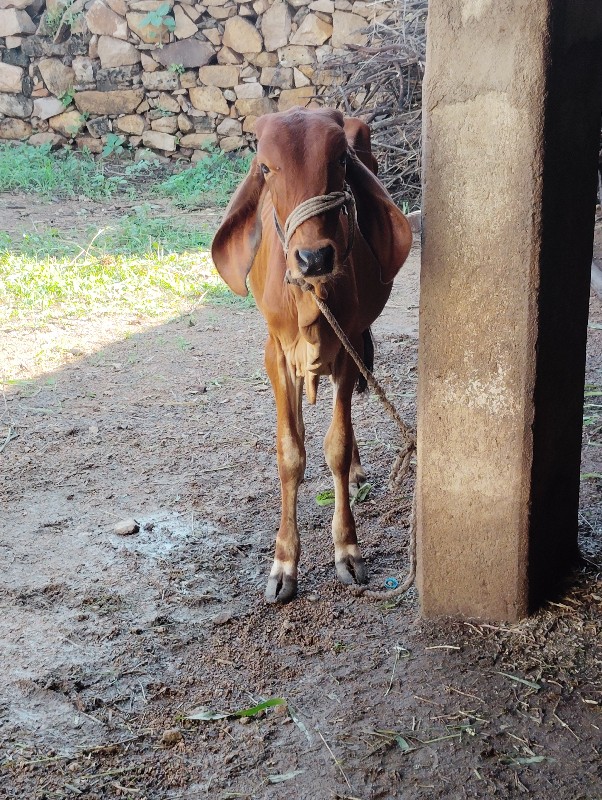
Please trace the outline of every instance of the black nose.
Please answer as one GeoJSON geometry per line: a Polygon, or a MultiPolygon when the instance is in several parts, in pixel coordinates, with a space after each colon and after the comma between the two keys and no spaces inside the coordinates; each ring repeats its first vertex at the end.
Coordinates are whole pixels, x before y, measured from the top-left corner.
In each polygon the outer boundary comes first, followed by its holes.
{"type": "Polygon", "coordinates": [[[316,250],[303,249],[299,249],[296,254],[298,265],[302,274],[307,277],[323,275],[332,272],[334,264],[334,248],[331,244],[316,250]]]}

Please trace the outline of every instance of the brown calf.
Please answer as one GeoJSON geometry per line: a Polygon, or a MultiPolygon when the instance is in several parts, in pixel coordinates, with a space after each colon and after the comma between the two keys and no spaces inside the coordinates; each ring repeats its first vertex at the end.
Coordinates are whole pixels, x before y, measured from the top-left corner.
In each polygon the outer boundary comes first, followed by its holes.
{"type": "Polygon", "coordinates": [[[308,401],[314,403],[320,375],[329,375],[335,389],[332,422],[324,440],[325,457],[334,479],[335,503],[332,527],[337,575],[344,584],[366,583],[366,566],[359,550],[348,488],[365,480],[351,423],[351,399],[359,371],[317,307],[307,284],[326,302],[358,353],[369,361],[370,326],[382,310],[390,294],[393,279],[408,255],[412,238],[409,225],[376,177],[368,126],[356,119],[346,121],[338,111],[294,109],[261,117],[257,123],[257,152],[248,174],[232,198],[212,245],[212,256],[219,273],[234,292],[245,296],[247,275],[255,301],[266,320],[269,334],[265,350],[265,362],[274,392],[277,410],[277,453],[282,497],[281,522],[276,541],[275,557],[266,588],[268,601],[288,602],[296,593],[300,546],[297,519],[297,493],[305,471],[304,425],[302,415],[302,394],[305,383],[308,401]],[[301,204],[317,202],[313,217],[288,218],[301,204]]]}

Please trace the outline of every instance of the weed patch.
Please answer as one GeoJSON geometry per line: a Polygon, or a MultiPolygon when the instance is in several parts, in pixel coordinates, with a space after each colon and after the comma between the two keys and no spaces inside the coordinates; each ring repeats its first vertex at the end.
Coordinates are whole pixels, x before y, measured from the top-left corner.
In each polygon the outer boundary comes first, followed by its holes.
{"type": "Polygon", "coordinates": [[[101,160],[97,161],[87,152],[75,154],[67,150],[51,152],[49,144],[38,147],[22,144],[0,144],[0,192],[17,191],[37,193],[47,197],[83,197],[96,200],[106,199],[127,188],[128,182],[124,177],[115,175],[110,176],[105,173],[105,164],[101,160]]]}
{"type": "Polygon", "coordinates": [[[156,186],[155,191],[162,196],[170,197],[179,208],[190,208],[225,207],[236,187],[247,173],[251,162],[251,157],[234,156],[220,152],[213,152],[193,167],[171,176],[156,186]]]}
{"type": "Polygon", "coordinates": [[[149,206],[142,206],[117,224],[98,230],[90,229],[81,240],[66,238],[59,230],[52,228],[42,233],[29,232],[17,239],[0,232],[0,304],[4,318],[18,317],[33,310],[42,315],[53,313],[60,307],[61,313],[68,316],[81,316],[92,312],[111,313],[132,309],[153,316],[179,311],[182,302],[235,303],[239,301],[222,282],[214,268],[208,252],[211,234],[208,230],[198,230],[166,218],[153,216],[149,206]]]}

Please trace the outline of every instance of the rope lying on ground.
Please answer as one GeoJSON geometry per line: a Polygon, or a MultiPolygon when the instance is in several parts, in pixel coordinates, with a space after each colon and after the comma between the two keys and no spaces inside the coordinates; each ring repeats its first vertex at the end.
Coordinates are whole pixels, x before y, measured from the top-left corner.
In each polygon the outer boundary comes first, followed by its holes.
{"type": "MultiPolygon", "coordinates": [[[[389,489],[399,485],[409,472],[411,459],[416,451],[416,439],[414,431],[404,422],[396,409],[386,396],[384,389],[365,365],[327,305],[317,295],[312,285],[305,281],[295,281],[303,290],[311,293],[318,307],[331,326],[347,352],[353,360],[370,387],[378,397],[389,415],[398,427],[402,437],[403,445],[392,467],[389,479],[389,489]]],[[[416,572],[416,494],[414,489],[409,529],[409,572],[405,579],[396,589],[384,591],[374,591],[362,586],[351,587],[352,593],[376,600],[388,599],[404,594],[414,583],[416,572]]]]}

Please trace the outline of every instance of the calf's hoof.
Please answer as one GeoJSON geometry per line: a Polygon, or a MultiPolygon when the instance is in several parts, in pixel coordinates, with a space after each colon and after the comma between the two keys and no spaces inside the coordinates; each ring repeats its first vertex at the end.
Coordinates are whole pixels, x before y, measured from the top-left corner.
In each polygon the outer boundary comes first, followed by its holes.
{"type": "Polygon", "coordinates": [[[335,566],[338,579],[345,585],[364,584],[368,582],[368,574],[366,564],[364,560],[361,556],[354,556],[349,554],[341,559],[335,561],[335,566]]]}
{"type": "Polygon", "coordinates": [[[284,573],[269,576],[266,588],[265,595],[266,600],[270,603],[286,603],[293,599],[297,593],[297,579],[284,573]]]}

